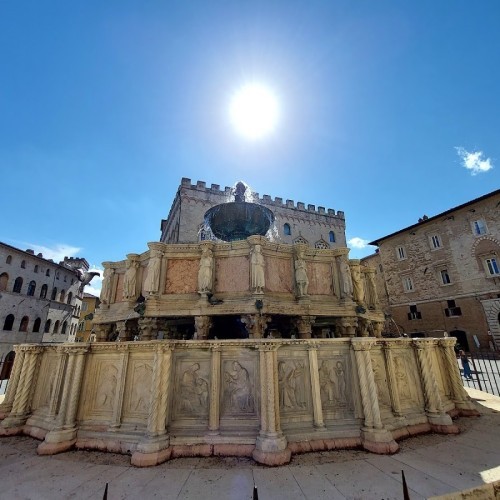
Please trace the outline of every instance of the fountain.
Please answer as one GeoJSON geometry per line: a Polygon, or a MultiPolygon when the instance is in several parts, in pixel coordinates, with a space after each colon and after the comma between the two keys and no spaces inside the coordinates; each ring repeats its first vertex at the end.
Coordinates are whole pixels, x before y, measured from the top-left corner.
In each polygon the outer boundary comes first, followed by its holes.
{"type": "Polygon", "coordinates": [[[274,214],[267,207],[254,203],[245,202],[245,192],[247,188],[241,181],[236,184],[235,193],[235,201],[218,205],[208,210],[205,215],[205,222],[215,236],[224,241],[232,241],[243,240],[252,235],[258,235],[265,236],[270,227],[274,221],[274,214]]]}
{"type": "Polygon", "coordinates": [[[105,262],[101,306],[93,320],[98,342],[83,344],[17,346],[15,361],[5,400],[0,406],[0,435],[27,434],[43,440],[38,447],[38,454],[55,454],[75,447],[131,454],[132,465],[148,467],[179,456],[250,456],[263,465],[288,464],[293,453],[358,447],[377,453],[394,453],[398,448],[397,439],[422,432],[458,433],[452,416],[477,414],[462,386],[451,339],[380,339],[384,316],[372,285],[374,269],[363,268],[357,260],[348,260],[349,249],[341,247],[325,249],[270,241],[264,237],[276,216],[267,207],[245,201],[245,186],[238,182],[234,201],[208,209],[204,218],[219,241],[173,244],[151,242],[142,254],[130,253],[124,261],[105,262]]]}

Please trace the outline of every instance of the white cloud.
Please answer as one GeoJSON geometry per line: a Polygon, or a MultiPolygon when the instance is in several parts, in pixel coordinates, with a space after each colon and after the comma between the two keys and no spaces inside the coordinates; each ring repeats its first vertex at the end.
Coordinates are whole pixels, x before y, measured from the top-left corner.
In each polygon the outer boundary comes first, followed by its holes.
{"type": "Polygon", "coordinates": [[[369,241],[358,237],[354,237],[350,239],[349,238],[348,243],[351,247],[359,249],[362,249],[368,246],[369,241]]]}
{"type": "Polygon", "coordinates": [[[461,147],[456,147],[457,154],[458,154],[462,161],[462,166],[466,168],[471,171],[471,175],[476,175],[479,173],[487,172],[493,168],[492,160],[489,158],[484,158],[484,154],[482,151],[468,152],[465,148],[461,147]]]}
{"type": "Polygon", "coordinates": [[[63,260],[65,256],[70,257],[75,257],[83,249],[64,244],[55,244],[52,248],[31,243],[27,243],[27,248],[30,248],[34,250],[35,254],[42,253],[44,259],[51,259],[55,262],[58,263],[63,260]]]}

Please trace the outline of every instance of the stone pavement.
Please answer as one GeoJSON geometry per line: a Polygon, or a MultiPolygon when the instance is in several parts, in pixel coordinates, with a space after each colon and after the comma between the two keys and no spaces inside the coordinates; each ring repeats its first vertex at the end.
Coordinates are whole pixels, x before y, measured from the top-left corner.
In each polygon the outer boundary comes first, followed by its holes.
{"type": "MultiPolygon", "coordinates": [[[[293,457],[292,462],[287,466],[276,468],[265,468],[248,459],[226,458],[191,458],[175,459],[155,467],[140,469],[129,466],[129,457],[97,452],[74,451],[53,456],[36,456],[37,441],[29,437],[10,437],[0,439],[0,499],[102,499],[106,483],[109,483],[108,500],[127,498],[157,499],[252,499],[253,484],[257,484],[259,500],[274,499],[403,499],[401,471],[404,471],[411,499],[416,500],[463,490],[500,480],[500,398],[468,388],[469,395],[477,402],[482,418],[460,418],[458,423],[463,432],[456,436],[429,435],[412,438],[400,442],[401,450],[393,456],[380,456],[357,450],[312,453],[293,457]]],[[[490,498],[475,495],[471,498],[490,498]]]]}

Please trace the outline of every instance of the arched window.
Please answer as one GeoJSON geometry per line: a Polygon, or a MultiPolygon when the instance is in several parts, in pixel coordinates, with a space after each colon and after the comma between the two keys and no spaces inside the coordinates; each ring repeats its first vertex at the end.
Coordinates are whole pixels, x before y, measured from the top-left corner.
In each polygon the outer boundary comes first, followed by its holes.
{"type": "Polygon", "coordinates": [[[54,325],[53,333],[55,334],[59,333],[59,330],[60,322],[61,321],[57,320],[54,325]]]}
{"type": "Polygon", "coordinates": [[[47,269],[46,272],[46,276],[48,276],[49,278],[50,274],[50,269],[47,269]]]}
{"type": "Polygon", "coordinates": [[[36,283],[33,279],[29,284],[28,286],[27,295],[30,296],[34,296],[36,287],[36,283]]]}
{"type": "Polygon", "coordinates": [[[35,319],[33,327],[33,332],[36,333],[40,331],[41,321],[41,317],[40,319],[39,317],[35,319]]]}
{"type": "Polygon", "coordinates": [[[59,280],[60,275],[59,271],[56,271],[56,275],[55,276],[57,277],[55,278],[59,280]]]}
{"type": "Polygon", "coordinates": [[[15,353],[14,351],[10,351],[5,358],[2,366],[0,372],[0,380],[6,380],[10,378],[11,373],[15,357],[15,353]]]}
{"type": "Polygon", "coordinates": [[[40,294],[40,298],[46,298],[48,290],[48,288],[47,284],[44,284],[41,288],[40,294]]]}
{"type": "Polygon", "coordinates": [[[71,304],[72,298],[72,292],[69,292],[67,298],[67,304],[71,304]]]}
{"type": "Polygon", "coordinates": [[[56,299],[57,291],[57,287],[54,287],[52,291],[51,298],[51,300],[55,300],[56,299]]]}
{"type": "Polygon", "coordinates": [[[3,330],[11,331],[12,330],[15,318],[13,314],[9,314],[5,319],[3,330]]]}
{"type": "Polygon", "coordinates": [[[34,267],[34,272],[37,273],[39,272],[39,267],[40,266],[36,265],[34,267]]]}
{"type": "Polygon", "coordinates": [[[28,328],[29,320],[28,316],[24,316],[21,321],[19,331],[23,332],[27,332],[28,328]]]}
{"type": "Polygon", "coordinates": [[[329,241],[331,242],[335,242],[335,235],[333,231],[330,231],[329,234],[329,241]]]}
{"type": "Polygon", "coordinates": [[[26,267],[26,261],[24,260],[22,260],[21,264],[21,268],[25,269],[26,267]]]}
{"type": "Polygon", "coordinates": [[[62,325],[62,327],[61,334],[65,335],[66,334],[67,326],[67,321],[64,321],[62,325]]]}
{"type": "Polygon", "coordinates": [[[283,227],[284,235],[291,235],[291,228],[289,224],[287,223],[285,223],[283,227]]]}
{"type": "Polygon", "coordinates": [[[0,291],[4,291],[8,289],[7,288],[9,278],[8,274],[4,272],[5,273],[0,274],[0,291]]]}
{"type": "Polygon", "coordinates": [[[10,255],[8,255],[6,259],[6,263],[9,264],[11,264],[12,260],[12,256],[10,255]]]}
{"type": "Polygon", "coordinates": [[[49,333],[50,331],[51,324],[51,320],[49,320],[51,319],[47,320],[45,324],[44,333],[49,333]]]}
{"type": "Polygon", "coordinates": [[[61,290],[60,295],[60,300],[58,301],[63,302],[64,302],[65,298],[65,290],[63,290],[65,289],[61,290]]]}
{"type": "Polygon", "coordinates": [[[20,293],[22,288],[23,280],[21,277],[17,277],[14,284],[13,291],[15,293],[20,293]]]}

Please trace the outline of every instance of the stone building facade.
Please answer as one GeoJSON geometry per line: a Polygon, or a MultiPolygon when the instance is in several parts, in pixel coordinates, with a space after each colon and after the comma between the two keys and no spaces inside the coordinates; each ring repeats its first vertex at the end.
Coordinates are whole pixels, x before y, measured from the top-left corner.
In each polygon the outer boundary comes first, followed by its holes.
{"type": "Polygon", "coordinates": [[[423,216],[418,223],[376,240],[370,244],[378,246],[378,253],[362,260],[377,269],[379,297],[382,301],[385,293],[388,298],[387,312],[408,336],[435,336],[440,332],[457,337],[460,346],[468,350],[500,348],[500,189],[432,217],[423,216]]]}
{"type": "Polygon", "coordinates": [[[84,342],[95,341],[95,334],[93,334],[93,318],[97,308],[99,307],[100,299],[94,295],[87,293],[83,293],[81,309],[79,320],[78,331],[77,330],[75,341],[78,342],[84,342]]]}
{"type": "Polygon", "coordinates": [[[77,329],[81,305],[80,283],[77,269],[88,269],[88,263],[83,259],[66,258],[60,263],[45,259],[41,253],[36,255],[32,249],[24,251],[0,242],[0,357],[12,351],[14,345],[25,343],[57,343],[74,341],[77,329]]]}
{"type": "MultiPolygon", "coordinates": [[[[261,199],[258,193],[253,193],[248,201],[259,203],[271,209],[275,216],[275,225],[270,229],[269,239],[274,242],[291,244],[296,243],[302,243],[315,248],[326,249],[342,248],[346,246],[344,212],[308,204],[287,200],[277,197],[273,200],[271,196],[264,194],[261,199]]],[[[211,207],[233,200],[234,188],[226,187],[222,191],[219,185],[213,184],[209,187],[202,181],[192,184],[191,179],[183,178],[179,187],[171,208],[168,218],[161,223],[161,236],[160,241],[164,243],[195,243],[212,237],[204,226],[204,215],[211,207]]]]}

